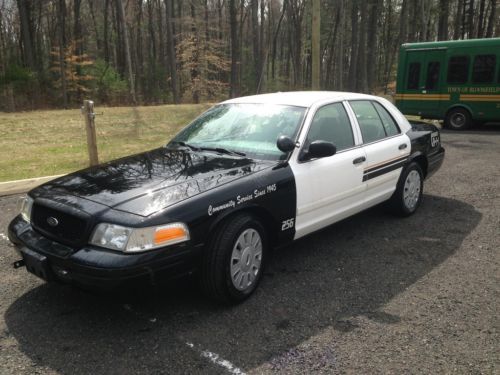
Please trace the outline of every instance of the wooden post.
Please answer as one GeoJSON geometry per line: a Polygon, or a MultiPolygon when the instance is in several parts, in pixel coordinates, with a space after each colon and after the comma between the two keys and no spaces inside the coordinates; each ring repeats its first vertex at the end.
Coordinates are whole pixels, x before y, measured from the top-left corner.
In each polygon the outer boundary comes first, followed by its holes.
{"type": "Polygon", "coordinates": [[[87,139],[87,143],[89,156],[89,160],[90,166],[98,165],[98,156],[96,136],[95,123],[94,102],[90,100],[84,100],[82,109],[82,113],[85,118],[85,124],[87,139]]]}

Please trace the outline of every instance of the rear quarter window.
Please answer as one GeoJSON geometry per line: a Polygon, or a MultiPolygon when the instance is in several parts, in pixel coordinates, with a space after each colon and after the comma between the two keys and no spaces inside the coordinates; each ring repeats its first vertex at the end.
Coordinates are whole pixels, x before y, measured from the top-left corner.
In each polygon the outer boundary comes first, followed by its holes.
{"type": "Polygon", "coordinates": [[[396,122],[386,109],[380,104],[377,102],[372,102],[379,115],[381,120],[384,127],[385,132],[387,136],[391,136],[396,135],[400,133],[400,130],[396,122]]]}
{"type": "Polygon", "coordinates": [[[349,102],[355,114],[362,134],[363,142],[366,143],[370,143],[385,138],[386,136],[385,130],[379,115],[371,101],[365,100],[358,100],[349,102]]]}

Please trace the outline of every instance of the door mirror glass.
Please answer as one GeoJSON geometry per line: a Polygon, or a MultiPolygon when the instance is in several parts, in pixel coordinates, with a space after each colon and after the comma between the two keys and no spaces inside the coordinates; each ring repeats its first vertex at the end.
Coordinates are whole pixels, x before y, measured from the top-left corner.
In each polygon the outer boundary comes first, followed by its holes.
{"type": "Polygon", "coordinates": [[[334,155],[336,152],[336,147],[333,143],[320,140],[312,142],[309,146],[306,156],[307,159],[318,158],[326,157],[334,155]]]}
{"type": "Polygon", "coordinates": [[[284,135],[281,135],[277,140],[277,146],[279,150],[285,153],[292,151],[296,146],[295,142],[289,137],[284,135]]]}

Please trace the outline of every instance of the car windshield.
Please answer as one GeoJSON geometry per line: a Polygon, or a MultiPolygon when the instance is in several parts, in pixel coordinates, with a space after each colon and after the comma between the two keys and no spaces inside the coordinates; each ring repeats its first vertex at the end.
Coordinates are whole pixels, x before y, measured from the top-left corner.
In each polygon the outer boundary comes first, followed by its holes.
{"type": "Polygon", "coordinates": [[[210,109],[195,120],[172,139],[168,146],[183,147],[188,147],[192,149],[199,149],[244,156],[255,159],[274,160],[283,160],[287,155],[278,149],[276,143],[279,136],[285,135],[294,140],[304,117],[306,108],[293,106],[266,104],[221,104],[210,109]]]}

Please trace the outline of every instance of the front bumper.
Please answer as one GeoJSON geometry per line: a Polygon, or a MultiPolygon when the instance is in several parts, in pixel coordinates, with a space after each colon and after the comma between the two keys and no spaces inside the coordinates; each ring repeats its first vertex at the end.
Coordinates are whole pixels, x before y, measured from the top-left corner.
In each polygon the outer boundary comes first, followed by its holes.
{"type": "Polygon", "coordinates": [[[16,251],[22,256],[26,264],[33,263],[37,259],[45,263],[44,270],[47,274],[30,271],[48,281],[54,280],[95,287],[101,289],[110,289],[126,283],[144,281],[155,284],[161,280],[178,277],[194,270],[196,263],[196,255],[200,253],[201,246],[193,247],[186,243],[136,254],[127,254],[100,248],[89,245],[76,249],[51,240],[37,232],[33,227],[18,215],[10,224],[8,230],[8,237],[15,246],[16,251]]]}

